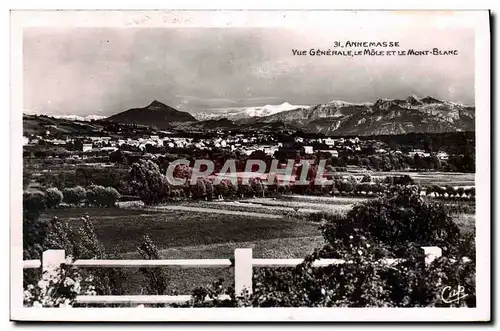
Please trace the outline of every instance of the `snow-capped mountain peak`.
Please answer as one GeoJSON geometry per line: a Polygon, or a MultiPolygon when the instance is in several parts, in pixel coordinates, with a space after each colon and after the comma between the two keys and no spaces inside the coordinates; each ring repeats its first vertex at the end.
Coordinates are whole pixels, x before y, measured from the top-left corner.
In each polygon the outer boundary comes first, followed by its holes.
{"type": "Polygon", "coordinates": [[[230,108],[222,109],[212,112],[206,112],[194,114],[195,117],[199,120],[226,118],[233,120],[247,118],[268,116],[283,112],[292,110],[300,108],[307,108],[310,106],[297,105],[293,105],[288,102],[284,102],[277,105],[272,105],[268,104],[263,106],[245,107],[230,108]]]}
{"type": "Polygon", "coordinates": [[[93,114],[85,116],[73,115],[69,115],[65,114],[61,115],[55,115],[43,114],[42,112],[35,110],[26,109],[22,112],[27,115],[44,115],[50,117],[59,119],[63,119],[75,121],[85,121],[98,120],[106,118],[106,116],[96,115],[93,114]]]}

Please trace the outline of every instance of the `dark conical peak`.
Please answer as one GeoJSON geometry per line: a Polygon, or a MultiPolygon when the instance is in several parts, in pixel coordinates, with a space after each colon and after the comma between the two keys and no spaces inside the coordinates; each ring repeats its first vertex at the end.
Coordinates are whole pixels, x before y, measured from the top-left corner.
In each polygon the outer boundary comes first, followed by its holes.
{"type": "Polygon", "coordinates": [[[155,100],[146,108],[155,108],[166,107],[166,105],[156,100],[155,100]]]}

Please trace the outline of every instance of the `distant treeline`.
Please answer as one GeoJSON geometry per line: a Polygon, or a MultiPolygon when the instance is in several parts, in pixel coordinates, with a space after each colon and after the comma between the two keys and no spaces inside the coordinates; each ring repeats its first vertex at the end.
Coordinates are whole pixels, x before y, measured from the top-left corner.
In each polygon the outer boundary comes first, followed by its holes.
{"type": "Polygon", "coordinates": [[[475,155],[475,131],[468,131],[466,132],[425,133],[411,133],[396,135],[364,136],[359,136],[359,140],[377,140],[385,143],[392,149],[397,149],[401,150],[408,149],[421,149],[431,153],[433,152],[444,151],[450,154],[468,154],[475,155]]]}

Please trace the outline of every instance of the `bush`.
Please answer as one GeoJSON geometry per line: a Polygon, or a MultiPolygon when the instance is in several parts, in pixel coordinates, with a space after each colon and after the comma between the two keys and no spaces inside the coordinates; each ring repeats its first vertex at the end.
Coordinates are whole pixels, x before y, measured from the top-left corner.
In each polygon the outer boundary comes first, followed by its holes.
{"type": "Polygon", "coordinates": [[[86,191],[83,187],[79,186],[75,186],[77,187],[69,188],[65,188],[63,191],[63,201],[68,204],[73,205],[78,205],[86,200],[86,191]]]}
{"type": "Polygon", "coordinates": [[[41,213],[47,206],[47,200],[46,195],[44,192],[37,190],[28,190],[23,193],[23,209],[24,215],[32,219],[38,217],[41,213]]]}
{"type": "Polygon", "coordinates": [[[117,200],[121,197],[117,190],[111,187],[106,187],[95,185],[91,185],[87,190],[87,199],[90,205],[93,205],[103,207],[114,207],[117,200]]]}
{"type": "Polygon", "coordinates": [[[364,183],[370,183],[372,180],[371,176],[369,175],[371,174],[365,174],[362,179],[361,182],[364,183]]]}
{"type": "Polygon", "coordinates": [[[52,187],[53,188],[48,188],[45,193],[46,193],[46,198],[47,208],[52,208],[50,209],[56,208],[60,205],[63,200],[63,194],[58,188],[52,187]]]}
{"type": "Polygon", "coordinates": [[[417,187],[399,187],[381,198],[355,206],[345,217],[327,217],[321,228],[326,242],[325,246],[305,258],[304,262],[295,268],[259,269],[254,278],[254,292],[250,300],[251,306],[268,307],[404,307],[427,306],[456,306],[464,303],[468,306],[475,306],[475,271],[473,238],[463,238],[452,220],[442,209],[440,205],[432,204],[420,198],[417,187]],[[440,297],[443,286],[455,286],[464,285],[469,296],[466,301],[450,303],[443,302],[440,297]],[[442,247],[445,257],[439,258],[429,265],[424,264],[425,257],[421,246],[436,245],[442,247]],[[348,263],[318,268],[311,266],[314,261],[321,258],[338,258],[348,263]],[[405,259],[390,266],[385,262],[384,257],[397,257],[405,259]]]}

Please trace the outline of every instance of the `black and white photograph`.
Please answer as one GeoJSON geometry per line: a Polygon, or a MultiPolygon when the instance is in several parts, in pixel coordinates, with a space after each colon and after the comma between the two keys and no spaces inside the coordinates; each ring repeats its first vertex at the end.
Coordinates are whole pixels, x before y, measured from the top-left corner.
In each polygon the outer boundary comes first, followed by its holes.
{"type": "Polygon", "coordinates": [[[11,174],[11,316],[14,320],[87,321],[325,320],[354,321],[490,321],[490,28],[488,11],[88,11],[12,11],[11,174]]]}

